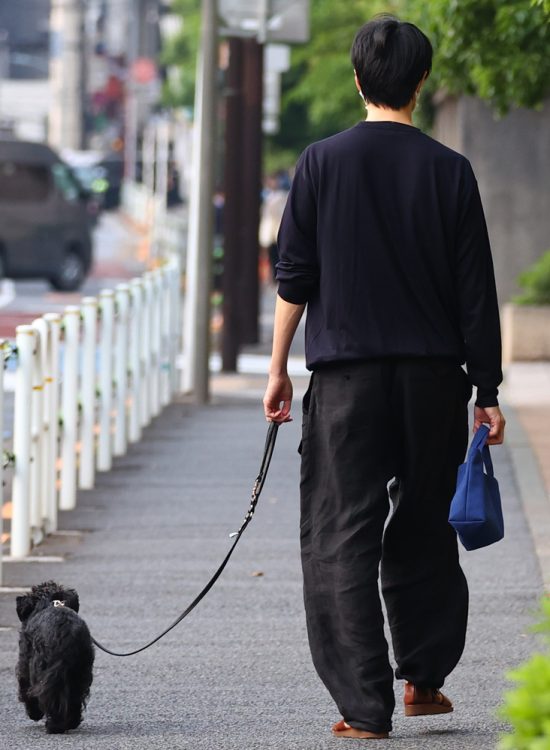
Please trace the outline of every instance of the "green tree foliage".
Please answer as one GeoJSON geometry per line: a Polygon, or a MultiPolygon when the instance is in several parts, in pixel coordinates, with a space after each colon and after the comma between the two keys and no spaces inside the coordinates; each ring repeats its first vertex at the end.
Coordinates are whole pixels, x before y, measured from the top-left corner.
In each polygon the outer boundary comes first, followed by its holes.
{"type": "Polygon", "coordinates": [[[534,6],[538,6],[544,9],[545,12],[550,15],[550,0],[532,0],[533,7],[534,6]]]}
{"type": "Polygon", "coordinates": [[[193,107],[194,99],[196,68],[196,59],[199,41],[200,21],[200,0],[174,0],[170,11],[181,15],[183,22],[181,32],[172,38],[166,43],[162,53],[162,61],[164,65],[176,67],[179,73],[177,83],[172,82],[165,85],[163,96],[164,104],[168,106],[178,106],[193,107]]]}
{"type": "Polygon", "coordinates": [[[489,101],[498,114],[504,114],[513,106],[532,108],[539,106],[550,90],[550,19],[542,4],[531,0],[412,0],[408,5],[412,16],[432,40],[436,53],[434,61],[434,82],[454,94],[464,93],[478,96],[489,101]]]}
{"type": "Polygon", "coordinates": [[[529,305],[550,305],[550,249],[538,259],[538,261],[520,275],[518,279],[520,287],[524,290],[522,295],[518,296],[514,301],[520,304],[529,305]]]}
{"type": "MultiPolygon", "coordinates": [[[[500,739],[499,750],[550,750],[550,655],[547,650],[543,653],[536,653],[526,662],[507,676],[515,684],[515,688],[506,693],[504,697],[504,704],[500,712],[502,717],[512,725],[512,731],[500,739]]],[[[543,621],[536,629],[544,634],[547,642],[550,642],[550,598],[545,598],[542,605],[543,621]]]]}

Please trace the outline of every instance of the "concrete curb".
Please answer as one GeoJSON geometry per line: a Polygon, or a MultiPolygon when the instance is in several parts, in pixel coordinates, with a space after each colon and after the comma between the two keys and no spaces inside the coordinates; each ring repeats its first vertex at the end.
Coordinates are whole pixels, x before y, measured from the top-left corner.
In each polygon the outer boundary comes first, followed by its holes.
{"type": "Polygon", "coordinates": [[[509,452],[518,488],[521,501],[533,541],[540,568],[545,591],[550,592],[550,502],[537,460],[527,434],[522,426],[514,408],[510,403],[505,404],[507,422],[505,443],[509,452]]]}

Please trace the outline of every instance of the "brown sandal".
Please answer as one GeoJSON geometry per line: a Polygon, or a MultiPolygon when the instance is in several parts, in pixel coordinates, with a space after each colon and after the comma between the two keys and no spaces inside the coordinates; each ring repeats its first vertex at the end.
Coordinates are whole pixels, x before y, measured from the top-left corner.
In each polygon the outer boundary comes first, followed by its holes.
{"type": "Polygon", "coordinates": [[[407,682],[405,686],[404,702],[405,706],[405,716],[421,716],[443,714],[453,712],[453,704],[439,689],[420,688],[411,683],[407,682]]]}
{"type": "Polygon", "coordinates": [[[332,732],[334,736],[343,738],[366,739],[386,739],[390,736],[388,732],[380,733],[376,733],[352,727],[343,720],[341,720],[332,726],[332,732]]]}

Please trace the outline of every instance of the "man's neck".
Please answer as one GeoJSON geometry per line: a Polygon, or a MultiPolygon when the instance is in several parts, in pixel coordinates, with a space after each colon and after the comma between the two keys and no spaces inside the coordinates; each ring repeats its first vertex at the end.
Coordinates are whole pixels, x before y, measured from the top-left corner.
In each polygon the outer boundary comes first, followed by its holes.
{"type": "Polygon", "coordinates": [[[412,117],[412,107],[408,106],[398,110],[373,105],[369,103],[367,107],[367,115],[366,120],[369,122],[394,122],[413,126],[412,117]]]}

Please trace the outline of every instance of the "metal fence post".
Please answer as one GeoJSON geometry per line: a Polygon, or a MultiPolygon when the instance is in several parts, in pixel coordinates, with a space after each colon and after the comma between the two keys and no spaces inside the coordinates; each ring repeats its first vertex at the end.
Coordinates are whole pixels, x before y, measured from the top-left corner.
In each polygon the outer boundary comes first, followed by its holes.
{"type": "Polygon", "coordinates": [[[76,478],[78,430],[78,401],[79,365],[80,307],[70,306],[65,308],[63,319],[64,329],[64,344],[62,394],[62,413],[61,478],[60,499],[59,506],[61,510],[70,510],[76,508],[76,478]]]}
{"type": "Polygon", "coordinates": [[[171,313],[171,290],[170,286],[172,267],[170,261],[161,269],[160,284],[160,311],[161,315],[160,328],[161,335],[160,358],[160,404],[162,408],[170,402],[170,386],[171,372],[170,349],[171,344],[170,339],[171,313]]]}
{"type": "MultiPolygon", "coordinates": [[[[94,297],[83,298],[82,307],[67,307],[63,316],[64,341],[62,363],[63,375],[60,379],[61,316],[52,312],[34,321],[32,326],[19,326],[16,330],[17,363],[14,414],[13,444],[15,459],[10,553],[15,559],[29,555],[32,542],[57,529],[58,507],[68,511],[76,506],[77,484],[81,489],[93,487],[95,470],[107,470],[111,468],[113,455],[123,455],[129,443],[141,439],[142,428],[169,403],[178,385],[176,366],[179,348],[181,304],[179,257],[171,255],[162,267],[133,280],[130,284],[118,284],[116,294],[110,289],[101,291],[99,303],[94,297]],[[61,473],[59,504],[57,493],[57,469],[60,397],[62,406],[61,473]],[[99,438],[95,457],[96,430],[97,379],[100,393],[99,438]],[[99,315],[101,320],[99,377],[96,364],[99,315]],[[80,317],[83,321],[82,363],[80,359],[80,317]],[[77,470],[78,450],[81,458],[77,470]],[[81,412],[79,425],[79,395],[81,412]]],[[[2,432],[4,381],[0,371],[0,437],[2,432]]],[[[0,339],[0,368],[8,356],[0,339]]],[[[2,504],[2,464],[0,468],[0,509],[2,504]]],[[[0,584],[2,580],[2,551],[0,547],[0,584]]],[[[0,517],[0,539],[3,524],[0,517]]]]}
{"type": "Polygon", "coordinates": [[[5,351],[6,341],[0,338],[0,443],[1,447],[0,454],[0,586],[3,586],[3,572],[2,568],[3,548],[3,494],[4,450],[4,369],[6,356],[5,351]]]}
{"type": "Polygon", "coordinates": [[[151,410],[151,416],[157,416],[160,411],[160,362],[161,328],[161,302],[160,271],[156,268],[151,274],[151,329],[150,336],[151,358],[150,400],[151,410]]]}
{"type": "Polygon", "coordinates": [[[79,469],[79,489],[90,489],[94,487],[95,471],[94,457],[95,449],[96,380],[97,317],[98,305],[96,297],[84,297],[81,302],[83,331],[82,346],[81,404],[81,426],[80,435],[81,445],[79,469]]]}
{"type": "Polygon", "coordinates": [[[32,326],[35,331],[35,344],[32,373],[31,418],[30,477],[30,516],[31,532],[33,545],[39,544],[43,538],[42,478],[43,458],[42,451],[44,440],[44,357],[48,342],[47,323],[38,319],[33,321],[32,326]]]}
{"type": "Polygon", "coordinates": [[[142,369],[140,403],[141,419],[140,417],[141,427],[145,426],[150,422],[151,414],[151,349],[150,345],[151,331],[152,285],[151,274],[152,273],[148,272],[143,275],[143,296],[142,319],[141,354],[142,369]]]}
{"type": "MultiPolygon", "coordinates": [[[[33,466],[31,470],[31,486],[34,481],[31,496],[31,509],[34,502],[39,510],[40,526],[47,535],[51,531],[49,477],[51,414],[49,406],[53,384],[51,377],[51,333],[49,324],[45,318],[41,317],[33,322],[33,326],[38,332],[38,339],[37,346],[41,368],[40,382],[35,384],[34,388],[41,386],[39,392],[41,404],[36,415],[36,426],[39,433],[39,446],[37,446],[39,455],[39,466],[33,466]],[[36,500],[32,497],[36,492],[36,500]],[[32,480],[33,474],[36,479],[32,480]]],[[[33,399],[35,394],[33,389],[33,399]]]]}
{"type": "Polygon", "coordinates": [[[101,290],[100,295],[101,329],[100,340],[100,375],[99,379],[100,391],[100,410],[99,423],[100,427],[97,460],[97,470],[106,471],[112,467],[112,437],[111,433],[113,384],[113,342],[114,320],[114,292],[110,290],[101,290]]]}
{"type": "Polygon", "coordinates": [[[44,486],[46,513],[46,532],[51,533],[57,530],[58,518],[57,479],[58,438],[59,432],[59,391],[60,387],[59,378],[60,369],[59,356],[61,324],[61,316],[56,313],[49,313],[44,316],[49,328],[49,354],[47,362],[46,380],[48,384],[45,395],[48,427],[45,443],[47,447],[45,451],[45,475],[44,486]]]}
{"type": "Polygon", "coordinates": [[[180,386],[181,378],[178,372],[178,357],[180,354],[180,340],[182,328],[181,321],[182,312],[181,287],[181,261],[179,256],[173,255],[172,260],[174,267],[173,273],[171,277],[171,303],[170,305],[171,313],[170,356],[171,374],[171,397],[178,391],[180,386]]]}
{"type": "Polygon", "coordinates": [[[129,418],[129,442],[137,442],[141,436],[140,404],[142,374],[141,369],[141,349],[143,284],[141,279],[133,279],[130,284],[131,305],[130,328],[130,348],[131,396],[129,418]]]}
{"type": "Polygon", "coordinates": [[[35,332],[32,326],[24,325],[16,327],[16,342],[18,357],[16,376],[14,411],[14,429],[13,442],[15,458],[12,497],[13,509],[11,527],[11,556],[15,558],[25,557],[30,551],[30,500],[29,496],[30,484],[31,403],[33,354],[35,342],[35,332]]]}
{"type": "Polygon", "coordinates": [[[116,304],[117,308],[116,329],[115,360],[116,406],[114,447],[114,456],[123,456],[127,449],[127,408],[128,384],[128,325],[130,297],[128,284],[119,284],[116,288],[116,304]]]}

